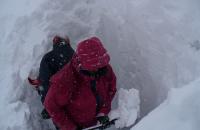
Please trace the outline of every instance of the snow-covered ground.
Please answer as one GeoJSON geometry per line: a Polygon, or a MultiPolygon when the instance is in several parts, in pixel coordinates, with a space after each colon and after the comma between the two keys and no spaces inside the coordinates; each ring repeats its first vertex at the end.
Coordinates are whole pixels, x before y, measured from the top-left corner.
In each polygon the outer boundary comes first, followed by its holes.
{"type": "Polygon", "coordinates": [[[200,103],[199,96],[200,90],[199,83],[200,85],[200,80],[198,79],[198,80],[193,82],[188,85],[181,88],[172,89],[169,93],[169,94],[166,100],[159,107],[154,110],[146,117],[144,117],[142,121],[137,125],[130,130],[199,130],[200,128],[200,123],[199,125],[200,117],[200,103]]]}
{"type": "MultiPolygon", "coordinates": [[[[166,99],[168,91],[172,88],[180,88],[194,80],[200,77],[200,21],[200,0],[194,0],[122,0],[43,0],[45,1],[37,0],[32,1],[28,0],[13,1],[11,0],[0,0],[0,52],[0,84],[1,88],[0,95],[0,130],[41,130],[52,129],[53,127],[50,121],[42,121],[39,116],[42,106],[37,94],[29,85],[26,80],[28,75],[37,76],[38,72],[39,63],[43,54],[47,52],[52,46],[51,42],[52,38],[55,34],[65,35],[66,33],[71,39],[74,49],[77,42],[92,35],[100,36],[111,56],[111,61],[118,78],[118,88],[123,88],[128,89],[135,88],[139,90],[140,98],[140,116],[143,117],[166,99]]],[[[133,129],[142,130],[156,122],[151,118],[164,118],[166,114],[167,109],[171,109],[168,116],[184,111],[187,115],[191,115],[189,106],[182,110],[182,105],[171,105],[167,106],[162,104],[162,105],[145,118],[133,129]]],[[[196,104],[190,104],[191,98],[198,99],[198,95],[194,92],[199,90],[197,88],[199,81],[183,89],[178,89],[176,93],[170,94],[180,96],[179,103],[182,97],[188,99],[184,106],[188,104],[196,106],[196,104]],[[182,95],[178,95],[179,91],[190,91],[182,95]],[[190,93],[195,93],[190,99],[190,93]]],[[[174,121],[181,124],[193,122],[196,125],[194,121],[198,121],[199,118],[194,118],[190,117],[191,121],[185,121],[185,116],[179,118],[179,113],[174,121]]],[[[127,102],[132,102],[134,107],[138,103],[136,99],[119,98],[127,102]]],[[[161,123],[164,130],[165,120],[162,120],[157,120],[157,124],[161,123]]],[[[197,130],[198,126],[191,128],[189,123],[186,130],[197,130]]],[[[168,96],[169,98],[164,103],[173,101],[175,96],[168,96]]],[[[114,108],[117,108],[117,97],[114,102],[114,108]]],[[[126,122],[122,122],[121,126],[129,126],[126,122]]],[[[175,130],[176,124],[171,124],[175,130]]],[[[134,120],[132,116],[128,119],[133,119],[133,124],[134,120]]],[[[131,106],[126,106],[129,108],[134,108],[131,106]]],[[[118,110],[124,109],[119,107],[118,110]]],[[[198,116],[198,110],[196,116],[198,116]]]]}

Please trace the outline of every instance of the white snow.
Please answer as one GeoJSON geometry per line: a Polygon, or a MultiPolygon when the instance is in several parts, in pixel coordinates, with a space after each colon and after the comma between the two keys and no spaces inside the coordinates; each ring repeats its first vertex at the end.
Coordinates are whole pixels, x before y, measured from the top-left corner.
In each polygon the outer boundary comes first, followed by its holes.
{"type": "Polygon", "coordinates": [[[158,107],[145,117],[134,127],[130,130],[199,130],[200,126],[199,122],[200,120],[200,99],[199,101],[200,95],[200,86],[199,88],[200,83],[200,79],[198,80],[193,82],[188,85],[183,87],[184,88],[176,88],[171,89],[166,100],[158,107]]]}
{"type": "Polygon", "coordinates": [[[139,92],[133,88],[128,90],[121,88],[118,92],[118,108],[115,110],[111,111],[110,116],[111,119],[119,118],[116,122],[115,127],[117,128],[121,128],[128,127],[134,124],[136,120],[139,116],[139,104],[140,106],[139,92]]]}
{"type": "MultiPolygon", "coordinates": [[[[69,35],[73,47],[76,48],[77,43],[86,37],[97,36],[102,40],[111,57],[111,62],[117,75],[118,82],[117,84],[118,88],[130,89],[134,88],[139,91],[140,99],[140,116],[144,116],[155,108],[166,99],[168,91],[172,88],[180,88],[200,77],[200,54],[199,50],[200,32],[200,1],[198,0],[99,0],[33,0],[35,1],[25,0],[16,1],[8,0],[0,0],[0,7],[0,84],[1,88],[0,95],[0,130],[38,130],[55,129],[50,121],[44,121],[38,116],[42,109],[42,105],[36,92],[31,87],[26,80],[28,75],[37,76],[39,64],[42,57],[52,46],[52,38],[55,34],[62,35],[69,35]]],[[[199,119],[190,117],[191,113],[185,110],[190,108],[186,107],[182,111],[181,105],[175,105],[173,110],[169,110],[169,118],[171,115],[170,111],[175,111],[179,114],[172,114],[178,117],[173,120],[175,127],[178,123],[182,124],[179,128],[183,126],[191,130],[195,130],[200,127],[196,125],[195,121],[199,121],[199,119]],[[189,118],[187,122],[184,115],[179,121],[180,112],[188,112],[189,118]],[[193,122],[194,128],[191,127],[193,122]]],[[[124,118],[119,127],[128,126],[134,122],[136,117],[134,113],[136,109],[132,109],[134,114],[126,117],[128,118],[123,117],[132,106],[127,105],[120,115],[124,118]]],[[[185,103],[195,107],[195,102],[190,102],[190,97],[187,97],[189,93],[184,93],[188,100],[185,103]]],[[[157,113],[162,116],[166,116],[164,112],[156,110],[152,113],[157,113]]],[[[194,92],[197,88],[188,86],[188,91],[194,92]]],[[[116,98],[113,104],[113,109],[117,108],[117,102],[116,98]]],[[[156,123],[165,125],[163,120],[156,120],[156,123]]],[[[131,102],[132,99],[120,98],[125,102],[131,102]]],[[[150,126],[153,122],[147,120],[148,116],[144,118],[150,126]]],[[[139,129],[143,126],[142,122],[135,128],[139,129]]],[[[138,104],[136,97],[133,104],[133,106],[138,104]]],[[[198,99],[198,95],[194,93],[194,99],[198,99]]],[[[167,111],[168,106],[160,105],[166,107],[163,111],[167,111]]],[[[123,110],[120,106],[117,110],[123,110]]],[[[183,97],[176,92],[177,96],[183,97]]],[[[156,116],[149,116],[153,118],[156,116]]]]}

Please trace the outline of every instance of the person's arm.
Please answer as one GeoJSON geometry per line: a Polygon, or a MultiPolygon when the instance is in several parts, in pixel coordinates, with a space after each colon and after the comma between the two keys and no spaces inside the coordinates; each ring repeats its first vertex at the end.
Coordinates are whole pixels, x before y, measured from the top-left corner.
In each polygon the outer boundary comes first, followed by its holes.
{"type": "Polygon", "coordinates": [[[41,101],[44,102],[44,100],[48,91],[49,87],[49,82],[51,74],[50,68],[48,64],[49,60],[48,62],[48,54],[46,54],[42,59],[40,64],[39,75],[38,80],[39,78],[40,83],[41,83],[38,91],[39,91],[41,97],[41,101]]]}
{"type": "Polygon", "coordinates": [[[63,87],[60,87],[60,84],[53,83],[50,87],[44,102],[44,105],[46,109],[50,115],[54,123],[62,130],[75,130],[76,128],[76,126],[73,122],[67,115],[65,109],[63,109],[67,104],[69,100],[71,95],[70,94],[70,90],[68,91],[62,90],[63,87]]]}
{"type": "Polygon", "coordinates": [[[38,79],[41,81],[41,85],[45,86],[49,86],[49,81],[51,74],[50,66],[48,64],[49,60],[48,62],[48,54],[46,54],[42,59],[40,63],[39,75],[38,79]]]}
{"type": "Polygon", "coordinates": [[[110,112],[111,108],[111,104],[117,90],[116,87],[116,77],[114,72],[113,71],[111,66],[109,64],[108,69],[108,74],[106,76],[106,80],[108,81],[106,81],[109,88],[109,90],[107,94],[108,94],[108,98],[103,105],[99,112],[97,116],[102,116],[106,115],[110,112]]]}

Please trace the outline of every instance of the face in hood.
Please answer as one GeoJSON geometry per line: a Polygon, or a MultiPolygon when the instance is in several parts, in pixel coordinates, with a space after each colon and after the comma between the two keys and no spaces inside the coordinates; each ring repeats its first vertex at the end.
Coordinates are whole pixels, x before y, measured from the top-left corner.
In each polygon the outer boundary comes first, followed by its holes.
{"type": "Polygon", "coordinates": [[[77,67],[80,69],[82,69],[90,71],[96,71],[100,68],[104,67],[108,65],[110,60],[110,56],[108,54],[106,50],[103,46],[102,42],[96,37],[92,37],[92,38],[87,39],[83,41],[78,44],[76,52],[76,56],[73,57],[78,61],[76,62],[78,62],[76,66],[77,67]]]}
{"type": "Polygon", "coordinates": [[[70,46],[70,41],[68,36],[62,37],[56,35],[53,39],[53,48],[56,49],[62,48],[68,46],[70,46]]]}

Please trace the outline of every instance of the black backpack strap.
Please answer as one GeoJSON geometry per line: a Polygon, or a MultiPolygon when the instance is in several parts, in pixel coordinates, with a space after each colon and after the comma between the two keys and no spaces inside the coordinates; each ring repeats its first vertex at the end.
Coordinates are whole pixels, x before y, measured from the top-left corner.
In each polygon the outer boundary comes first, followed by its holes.
{"type": "Polygon", "coordinates": [[[96,99],[97,106],[96,111],[97,114],[100,110],[100,108],[102,104],[102,100],[96,89],[96,80],[92,80],[90,83],[91,85],[91,89],[96,99]]]}
{"type": "Polygon", "coordinates": [[[91,77],[100,78],[102,76],[106,75],[107,71],[108,71],[107,67],[103,67],[101,68],[97,70],[99,71],[93,72],[87,70],[81,69],[80,72],[81,73],[87,76],[91,77]]]}

